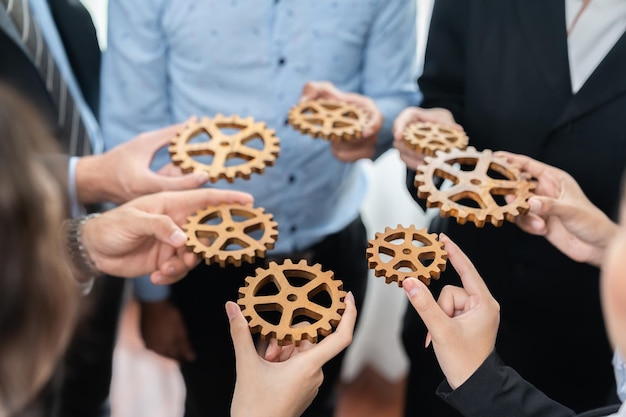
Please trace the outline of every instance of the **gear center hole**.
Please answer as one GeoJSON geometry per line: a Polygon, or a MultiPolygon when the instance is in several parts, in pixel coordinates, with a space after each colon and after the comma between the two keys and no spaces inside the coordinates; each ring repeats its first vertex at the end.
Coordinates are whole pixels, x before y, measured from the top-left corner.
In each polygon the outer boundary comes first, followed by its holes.
{"type": "Polygon", "coordinates": [[[411,250],[411,249],[406,248],[402,250],[403,254],[408,255],[410,255],[412,251],[411,250]]]}
{"type": "Polygon", "coordinates": [[[291,302],[293,302],[297,301],[298,298],[296,294],[290,294],[287,296],[287,300],[291,302]]]}
{"type": "Polygon", "coordinates": [[[475,178],[470,180],[471,184],[476,185],[480,185],[482,184],[481,180],[475,178]]]}
{"type": "Polygon", "coordinates": [[[229,141],[222,141],[221,143],[220,141],[220,146],[222,147],[226,147],[230,146],[230,145],[229,141]]]}
{"type": "Polygon", "coordinates": [[[226,226],[226,231],[228,232],[232,232],[236,229],[232,226],[228,226],[227,228],[226,226]]]}

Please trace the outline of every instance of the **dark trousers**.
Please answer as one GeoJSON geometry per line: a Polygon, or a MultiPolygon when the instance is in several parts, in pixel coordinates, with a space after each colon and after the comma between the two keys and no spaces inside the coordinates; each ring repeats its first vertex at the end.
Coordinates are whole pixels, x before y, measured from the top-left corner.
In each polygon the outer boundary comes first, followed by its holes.
{"type": "MultiPolygon", "coordinates": [[[[212,265],[201,264],[184,279],[173,286],[172,301],[180,310],[185,321],[191,342],[198,356],[194,362],[180,364],[187,390],[185,417],[229,416],[235,380],[235,357],[224,307],[227,300],[236,301],[238,297],[238,289],[243,285],[245,277],[254,275],[255,268],[265,268],[267,260],[260,259],[253,264],[243,264],[239,267],[212,265]]],[[[298,253],[283,256],[294,261],[304,258],[309,259],[309,265],[319,263],[324,271],[332,270],[336,279],[343,280],[344,290],[353,292],[359,311],[365,296],[368,272],[365,254],[367,243],[366,231],[359,217],[340,232],[329,236],[319,243],[298,253]]],[[[325,377],[317,398],[304,415],[333,417],[335,388],[340,376],[343,353],[326,364],[323,370],[325,377]]]]}

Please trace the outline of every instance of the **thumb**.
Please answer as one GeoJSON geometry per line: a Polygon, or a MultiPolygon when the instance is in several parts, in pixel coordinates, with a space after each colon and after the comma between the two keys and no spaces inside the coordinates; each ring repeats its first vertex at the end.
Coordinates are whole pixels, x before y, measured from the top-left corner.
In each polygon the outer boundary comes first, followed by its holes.
{"type": "Polygon", "coordinates": [[[446,326],[450,318],[441,309],[426,286],[420,281],[415,278],[407,278],[402,282],[403,288],[414,308],[420,316],[431,334],[437,332],[437,330],[446,326]]]}
{"type": "Polygon", "coordinates": [[[229,320],[230,332],[234,347],[237,367],[241,366],[248,360],[246,358],[257,357],[257,353],[254,345],[248,323],[244,317],[239,306],[235,303],[231,301],[228,301],[225,306],[227,315],[229,320]]]}
{"type": "Polygon", "coordinates": [[[206,172],[195,172],[179,176],[166,176],[151,172],[152,180],[154,191],[174,191],[194,189],[206,183],[209,179],[209,174],[206,172]]]}
{"type": "Polygon", "coordinates": [[[149,236],[153,235],[157,240],[174,247],[181,247],[186,243],[187,239],[186,235],[168,215],[158,214],[143,213],[144,221],[132,222],[132,228],[134,232],[140,236],[149,236]]]}

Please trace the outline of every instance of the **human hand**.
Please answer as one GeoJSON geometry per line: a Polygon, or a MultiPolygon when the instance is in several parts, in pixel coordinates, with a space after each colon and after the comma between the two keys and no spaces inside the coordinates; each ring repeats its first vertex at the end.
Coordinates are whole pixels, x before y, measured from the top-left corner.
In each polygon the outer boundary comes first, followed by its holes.
{"type": "Polygon", "coordinates": [[[374,154],[379,132],[383,123],[383,116],[376,104],[371,98],[355,93],[348,93],[340,90],[330,82],[323,81],[321,82],[308,82],[304,86],[300,101],[306,101],[320,99],[329,99],[349,103],[358,107],[365,111],[368,117],[368,122],[364,128],[360,139],[347,141],[331,141],[331,149],[336,158],[345,162],[353,162],[363,158],[372,158],[374,154]]]}
{"type": "Polygon", "coordinates": [[[588,199],[574,178],[566,172],[555,167],[543,163],[526,156],[500,151],[494,155],[504,158],[510,163],[520,166],[521,170],[529,174],[537,180],[537,187],[534,195],[529,200],[530,210],[528,214],[517,217],[516,224],[523,230],[531,234],[543,236],[560,251],[575,261],[588,263],[599,267],[605,250],[610,240],[618,232],[618,225],[614,223],[598,208],[588,199]]]}
{"type": "Polygon", "coordinates": [[[205,207],[224,203],[247,204],[252,203],[253,199],[251,195],[242,192],[202,188],[195,190],[159,193],[138,198],[95,217],[86,222],[82,230],[83,246],[99,271],[116,276],[131,278],[149,274],[154,284],[169,284],[182,279],[199,261],[195,254],[186,250],[185,245],[187,238],[180,226],[186,223],[188,216],[205,207]]]}
{"type": "Polygon", "coordinates": [[[140,302],[140,328],[143,340],[147,349],[151,350],[160,355],[181,362],[190,362],[195,360],[195,353],[188,338],[186,326],[178,309],[170,302],[166,300],[155,302],[140,302]]]}
{"type": "Polygon", "coordinates": [[[193,173],[184,175],[180,172],[176,175],[169,174],[164,171],[154,173],[150,168],[151,161],[158,150],[168,145],[177,132],[182,128],[184,124],[177,124],[165,128],[140,134],[131,140],[116,147],[103,154],[81,157],[76,165],[76,179],[78,199],[82,204],[92,204],[107,201],[120,204],[142,195],[165,191],[171,191],[197,188],[208,181],[209,177],[207,173],[193,173]]]}
{"type": "Polygon", "coordinates": [[[304,342],[298,347],[291,345],[279,347],[274,343],[273,353],[269,354],[271,361],[260,357],[255,348],[247,321],[242,314],[239,306],[231,301],[226,304],[226,310],[229,318],[231,335],[235,349],[237,378],[231,408],[231,417],[253,417],[257,416],[290,417],[300,416],[313,401],[323,380],[322,366],[344,349],[351,343],[356,317],[356,309],[353,295],[349,292],[345,298],[346,308],[336,330],[317,344],[304,342]]]}
{"type": "Polygon", "coordinates": [[[456,123],[451,112],[443,108],[435,108],[427,109],[416,107],[409,107],[402,111],[398,116],[394,122],[393,129],[394,141],[393,145],[399,152],[400,157],[410,169],[415,169],[424,162],[424,154],[412,149],[403,141],[404,131],[408,125],[418,122],[430,122],[435,123],[455,129],[463,130],[462,126],[456,123]]]}
{"type": "Polygon", "coordinates": [[[403,281],[403,287],[411,303],[422,319],[429,330],[426,345],[431,341],[439,364],[451,388],[456,389],[466,381],[482,364],[495,348],[495,342],[498,329],[500,308],[498,302],[493,298],[484,282],[467,256],[447,236],[440,234],[440,241],[444,242],[449,259],[461,278],[463,287],[448,286],[444,287],[437,302],[424,284],[415,278],[408,278],[403,281]]]}

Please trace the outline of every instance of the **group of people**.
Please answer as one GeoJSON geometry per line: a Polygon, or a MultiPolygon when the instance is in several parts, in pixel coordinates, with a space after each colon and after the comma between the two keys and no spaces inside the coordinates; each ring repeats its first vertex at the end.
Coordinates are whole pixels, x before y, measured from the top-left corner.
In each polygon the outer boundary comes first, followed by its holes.
{"type": "Polygon", "coordinates": [[[411,302],[404,321],[403,342],[411,362],[405,407],[405,415],[567,415],[621,402],[611,360],[623,371],[621,358],[626,352],[621,281],[626,225],[617,226],[621,176],[626,166],[626,6],[621,0],[505,1],[435,0],[423,68],[418,82],[415,0],[332,1],[312,3],[284,0],[262,3],[179,0],[155,2],[109,0],[109,37],[101,68],[92,23],[81,5],[65,0],[7,0],[0,3],[0,81],[13,87],[0,89],[3,202],[2,287],[0,294],[0,415],[105,416],[112,351],[125,278],[133,278],[133,289],[141,304],[141,330],[148,348],[179,361],[186,388],[185,416],[229,415],[332,416],[343,351],[349,344],[366,291],[366,233],[358,211],[367,186],[358,159],[375,158],[394,146],[407,166],[407,187],[420,205],[413,179],[424,157],[401,141],[404,128],[415,121],[432,121],[467,131],[472,147],[495,150],[539,181],[529,214],[499,228],[457,224],[453,218],[435,217],[429,229],[440,234],[453,266],[428,287],[412,278],[402,284],[411,302]],[[337,330],[317,344],[282,347],[271,341],[261,358],[235,300],[243,279],[268,260],[306,259],[333,271],[349,292],[346,310],[337,330]],[[188,117],[220,114],[250,116],[265,122],[281,139],[281,157],[261,175],[203,186],[209,177],[177,172],[163,149],[188,117]],[[240,267],[207,266],[185,251],[181,225],[196,208],[221,202],[249,203],[253,201],[275,217],[280,237],[268,257],[240,267]],[[359,141],[328,143],[301,135],[284,123],[290,107],[302,99],[330,98],[360,106],[370,119],[359,141]],[[58,154],[53,137],[69,157],[58,154]],[[78,109],[71,120],[68,101],[78,109]]]}

